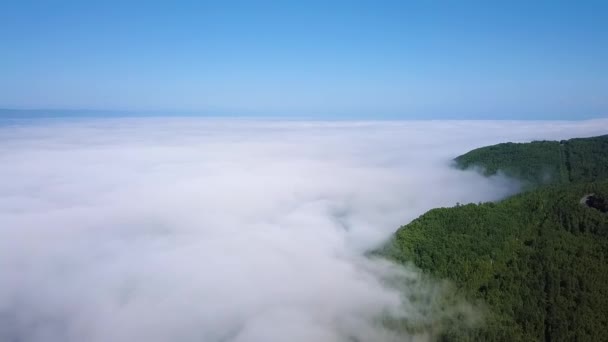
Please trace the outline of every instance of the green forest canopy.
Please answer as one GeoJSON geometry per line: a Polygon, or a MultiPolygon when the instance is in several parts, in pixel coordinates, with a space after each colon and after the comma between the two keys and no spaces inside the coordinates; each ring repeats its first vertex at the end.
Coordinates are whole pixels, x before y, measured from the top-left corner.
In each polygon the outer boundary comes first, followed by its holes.
{"type": "Polygon", "coordinates": [[[495,175],[499,170],[507,175],[521,180],[533,187],[546,184],[556,183],[589,182],[597,180],[608,179],[608,135],[590,138],[581,138],[559,141],[536,141],[529,143],[505,143],[479,148],[455,158],[456,166],[461,169],[479,167],[486,176],[495,175]]]}
{"type": "Polygon", "coordinates": [[[535,189],[496,203],[471,204],[449,208],[433,209],[397,231],[392,240],[377,253],[400,263],[412,263],[433,277],[451,280],[455,285],[457,294],[474,303],[481,302],[484,307],[484,324],[473,328],[465,328],[454,325],[441,332],[438,337],[443,340],[466,341],[486,340],[507,341],[608,341],[608,215],[605,211],[608,197],[608,136],[557,142],[546,141],[523,144],[503,144],[477,149],[457,158],[456,162],[459,168],[481,167],[486,175],[492,175],[501,170],[507,174],[522,179],[535,189]]]}

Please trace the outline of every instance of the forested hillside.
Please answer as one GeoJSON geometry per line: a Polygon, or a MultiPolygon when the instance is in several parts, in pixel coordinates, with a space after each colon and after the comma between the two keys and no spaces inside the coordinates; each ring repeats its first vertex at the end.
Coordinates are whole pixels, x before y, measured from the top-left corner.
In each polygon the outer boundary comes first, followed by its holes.
{"type": "Polygon", "coordinates": [[[552,183],[512,197],[499,203],[470,204],[448,208],[433,209],[397,231],[392,239],[379,253],[400,263],[412,263],[437,279],[449,279],[455,284],[457,294],[478,305],[483,314],[484,324],[469,329],[454,325],[440,334],[439,339],[449,341],[608,341],[608,167],[608,135],[596,138],[576,139],[561,142],[536,142],[528,144],[502,144],[474,150],[456,159],[461,167],[484,166],[487,176],[503,169],[509,175],[520,177],[534,187],[544,183],[552,183]]]}
{"type": "Polygon", "coordinates": [[[548,184],[591,181],[604,179],[608,178],[608,135],[598,137],[573,139],[561,141],[537,141],[529,143],[505,143],[476,149],[454,159],[458,168],[464,169],[478,167],[487,175],[493,175],[500,171],[509,176],[520,179],[530,187],[548,184]]]}

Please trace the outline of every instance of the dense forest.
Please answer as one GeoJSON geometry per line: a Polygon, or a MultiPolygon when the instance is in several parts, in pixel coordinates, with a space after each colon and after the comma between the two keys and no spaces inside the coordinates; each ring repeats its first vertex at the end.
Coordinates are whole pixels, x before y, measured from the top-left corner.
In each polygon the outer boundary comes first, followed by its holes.
{"type": "Polygon", "coordinates": [[[502,170],[507,174],[519,177],[536,188],[497,203],[470,204],[432,210],[397,231],[392,240],[377,253],[403,264],[412,263],[436,279],[448,279],[453,282],[456,294],[477,305],[483,313],[483,324],[471,327],[453,324],[435,336],[441,341],[474,341],[481,340],[504,341],[608,341],[608,158],[608,135],[596,138],[576,139],[559,142],[535,142],[527,144],[502,144],[474,150],[456,159],[459,167],[481,166],[488,176],[502,170]]]}
{"type": "Polygon", "coordinates": [[[537,141],[529,143],[506,143],[475,149],[455,159],[456,166],[462,169],[477,167],[487,176],[495,174],[499,171],[509,176],[522,180],[529,188],[548,184],[578,182],[589,182],[597,180],[608,179],[608,135],[590,138],[581,138],[559,141],[537,141]]]}

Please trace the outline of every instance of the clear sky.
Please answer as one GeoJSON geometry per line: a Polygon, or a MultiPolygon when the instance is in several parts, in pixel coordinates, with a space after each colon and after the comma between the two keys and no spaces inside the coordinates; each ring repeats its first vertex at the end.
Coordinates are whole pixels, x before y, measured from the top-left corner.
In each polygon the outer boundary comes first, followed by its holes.
{"type": "Polygon", "coordinates": [[[119,110],[174,112],[186,111],[216,114],[287,116],[418,118],[499,118],[572,119],[608,116],[608,1],[241,1],[194,2],[174,1],[4,1],[0,2],[0,108],[29,108],[119,110]]]}

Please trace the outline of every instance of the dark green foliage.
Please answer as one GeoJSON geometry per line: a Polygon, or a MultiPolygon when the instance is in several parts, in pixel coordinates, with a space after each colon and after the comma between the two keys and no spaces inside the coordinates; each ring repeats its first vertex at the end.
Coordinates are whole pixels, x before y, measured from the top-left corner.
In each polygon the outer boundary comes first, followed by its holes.
{"type": "Polygon", "coordinates": [[[543,141],[526,144],[506,143],[474,150],[455,159],[458,167],[464,169],[476,166],[484,170],[485,175],[495,175],[499,170],[526,183],[531,190],[498,203],[469,204],[448,208],[433,209],[397,231],[391,241],[376,253],[403,264],[412,263],[434,278],[451,280],[457,289],[450,296],[461,297],[483,309],[484,324],[465,328],[456,325],[445,327],[434,336],[443,341],[608,341],[608,212],[608,136],[555,142],[543,141]]]}
{"type": "Polygon", "coordinates": [[[608,215],[579,202],[589,192],[608,199],[608,182],[591,184],[565,185],[544,188],[513,197],[500,203],[471,204],[450,208],[434,209],[398,230],[394,238],[381,253],[401,263],[411,262],[437,277],[453,280],[458,292],[471,301],[481,300],[489,306],[483,326],[474,329],[449,331],[449,340],[496,340],[511,341],[540,340],[563,341],[608,341],[608,215]]]}
{"type": "Polygon", "coordinates": [[[579,139],[571,139],[566,144],[567,159],[570,181],[575,182],[587,182],[604,179],[608,179],[608,135],[598,137],[579,139]]]}
{"type": "Polygon", "coordinates": [[[600,137],[565,140],[560,142],[554,141],[538,141],[530,143],[505,143],[476,149],[454,159],[458,168],[465,169],[476,167],[481,168],[486,176],[493,175],[500,171],[509,176],[522,180],[531,187],[547,184],[575,182],[588,182],[608,178],[608,134],[600,137]]]}

